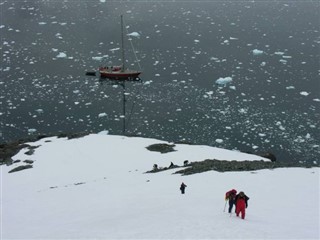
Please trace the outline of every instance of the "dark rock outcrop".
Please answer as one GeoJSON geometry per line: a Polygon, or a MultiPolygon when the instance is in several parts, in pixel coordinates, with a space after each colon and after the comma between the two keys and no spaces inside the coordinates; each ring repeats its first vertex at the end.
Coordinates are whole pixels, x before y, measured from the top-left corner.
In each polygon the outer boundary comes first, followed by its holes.
{"type": "Polygon", "coordinates": [[[24,166],[19,166],[15,168],[8,172],[11,173],[21,171],[27,169],[29,169],[33,167],[32,165],[22,165],[24,166]]]}
{"type": "Polygon", "coordinates": [[[154,151],[162,153],[162,154],[165,153],[176,151],[177,150],[174,150],[175,145],[173,144],[155,144],[151,145],[147,147],[146,148],[150,151],[154,151]]]}

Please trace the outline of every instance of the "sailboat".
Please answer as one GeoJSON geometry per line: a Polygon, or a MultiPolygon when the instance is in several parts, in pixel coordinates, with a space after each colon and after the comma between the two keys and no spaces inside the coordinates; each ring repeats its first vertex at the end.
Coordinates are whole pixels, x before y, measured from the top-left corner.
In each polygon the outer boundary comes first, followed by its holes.
{"type": "Polygon", "coordinates": [[[106,78],[114,80],[135,80],[139,79],[139,75],[141,74],[141,71],[126,69],[125,62],[125,54],[124,43],[124,39],[123,34],[124,36],[123,21],[123,17],[121,14],[121,46],[122,58],[122,62],[121,66],[103,67],[99,67],[99,71],[101,79],[102,78],[106,78]]]}

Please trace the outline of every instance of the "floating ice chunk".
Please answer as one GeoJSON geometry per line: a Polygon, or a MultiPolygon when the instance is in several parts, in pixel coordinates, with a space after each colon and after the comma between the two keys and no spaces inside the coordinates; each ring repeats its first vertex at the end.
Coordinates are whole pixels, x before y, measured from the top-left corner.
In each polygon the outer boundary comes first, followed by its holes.
{"type": "Polygon", "coordinates": [[[199,43],[201,41],[196,39],[194,41],[195,43],[199,43]]]}
{"type": "Polygon", "coordinates": [[[93,60],[100,61],[103,59],[103,56],[99,57],[92,57],[93,60]]]}
{"type": "Polygon", "coordinates": [[[137,32],[133,32],[126,35],[128,36],[140,38],[140,34],[137,32]]]}
{"type": "Polygon", "coordinates": [[[60,58],[66,58],[67,57],[66,53],[61,52],[55,57],[60,58]]]}
{"type": "Polygon", "coordinates": [[[6,26],[4,25],[0,25],[0,29],[4,28],[6,26]]]}
{"type": "Polygon", "coordinates": [[[172,72],[171,75],[177,75],[179,73],[175,72],[172,72]]]}
{"type": "Polygon", "coordinates": [[[97,116],[100,117],[98,118],[105,117],[108,115],[106,113],[101,113],[97,116]]]}
{"type": "Polygon", "coordinates": [[[257,134],[261,137],[265,137],[267,135],[263,133],[261,133],[257,134]]]}
{"type": "Polygon", "coordinates": [[[307,91],[302,91],[301,93],[300,91],[300,95],[307,96],[311,93],[305,92],[307,91]]]}
{"type": "Polygon", "coordinates": [[[107,1],[105,0],[98,0],[102,3],[105,3],[107,1]]]}
{"type": "Polygon", "coordinates": [[[253,52],[253,55],[262,55],[264,52],[261,50],[255,49],[251,52],[253,52]]]}
{"type": "Polygon", "coordinates": [[[34,110],[40,114],[44,112],[43,109],[35,109],[37,110],[34,110]]]}
{"type": "Polygon", "coordinates": [[[263,67],[266,66],[266,62],[263,62],[259,65],[263,67]]]}
{"type": "Polygon", "coordinates": [[[284,55],[284,52],[276,52],[273,54],[280,55],[284,55]]]}
{"type": "Polygon", "coordinates": [[[210,60],[217,61],[219,61],[219,59],[215,57],[211,57],[210,60]]]}
{"type": "Polygon", "coordinates": [[[48,23],[44,22],[40,22],[37,24],[42,25],[46,25],[48,23]]]}
{"type": "Polygon", "coordinates": [[[218,143],[223,143],[224,142],[223,139],[216,139],[215,141],[218,143]]]}
{"type": "Polygon", "coordinates": [[[216,80],[216,84],[221,85],[226,85],[228,83],[232,82],[232,78],[230,77],[226,77],[224,78],[220,78],[216,80]]]}
{"type": "Polygon", "coordinates": [[[313,101],[318,102],[320,102],[320,99],[313,99],[313,101]]]}
{"type": "Polygon", "coordinates": [[[245,114],[249,111],[246,109],[242,108],[238,110],[240,112],[238,113],[245,114]]]}
{"type": "Polygon", "coordinates": [[[293,86],[289,86],[285,88],[288,90],[293,89],[295,89],[295,87],[293,86]]]}
{"type": "Polygon", "coordinates": [[[113,52],[121,49],[119,48],[114,48],[109,50],[109,51],[113,52]]]}
{"type": "Polygon", "coordinates": [[[33,128],[32,129],[28,129],[28,133],[31,134],[36,132],[37,130],[33,128]]]}
{"type": "Polygon", "coordinates": [[[236,90],[236,88],[237,87],[233,86],[228,87],[233,90],[236,90]]]}
{"type": "Polygon", "coordinates": [[[308,132],[305,137],[306,139],[310,139],[311,137],[311,136],[308,132]]]}

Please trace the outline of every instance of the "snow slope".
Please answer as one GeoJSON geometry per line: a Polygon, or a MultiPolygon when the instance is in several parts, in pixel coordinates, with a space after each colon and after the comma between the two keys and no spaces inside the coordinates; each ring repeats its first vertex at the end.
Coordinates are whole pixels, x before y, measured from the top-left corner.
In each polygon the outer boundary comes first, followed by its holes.
{"type": "Polygon", "coordinates": [[[153,164],[163,167],[169,166],[170,162],[182,166],[184,160],[199,161],[206,159],[240,160],[260,160],[262,157],[206,146],[193,146],[177,144],[174,152],[164,154],[148,151],[145,147],[157,143],[167,143],[156,139],[132,138],[99,134],[92,134],[82,138],[69,140],[55,137],[43,139],[30,145],[39,146],[31,156],[25,155],[26,149],[21,150],[13,159],[22,161],[11,166],[1,166],[1,239],[19,238],[24,239],[237,239],[319,239],[319,168],[306,169],[298,168],[267,170],[251,172],[235,172],[221,173],[213,171],[187,176],[172,174],[177,169],[151,174],[144,173],[152,168],[153,164]],[[223,211],[225,206],[224,193],[232,188],[244,191],[250,198],[245,221],[223,211]],[[9,174],[8,171],[20,165],[27,159],[34,160],[33,168],[9,174]],[[182,181],[187,184],[186,195],[180,195],[179,188],[182,181]]]}

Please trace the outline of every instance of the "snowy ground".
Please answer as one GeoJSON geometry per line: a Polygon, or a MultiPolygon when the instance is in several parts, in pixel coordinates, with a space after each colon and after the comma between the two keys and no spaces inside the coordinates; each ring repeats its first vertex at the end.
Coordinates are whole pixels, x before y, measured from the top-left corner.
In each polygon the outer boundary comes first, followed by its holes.
{"type": "Polygon", "coordinates": [[[213,171],[187,176],[172,174],[175,170],[149,174],[145,174],[155,163],[162,167],[167,167],[172,162],[181,166],[184,160],[199,161],[210,158],[235,160],[256,160],[262,157],[203,146],[176,145],[176,152],[163,154],[148,151],[145,147],[151,144],[164,142],[154,139],[132,138],[99,134],[93,134],[82,138],[70,140],[53,138],[45,138],[31,145],[42,145],[30,156],[23,154],[28,150],[24,149],[15,156],[14,160],[34,159],[33,168],[11,174],[7,173],[22,162],[9,166],[1,166],[1,239],[181,239],[319,239],[319,168],[298,168],[267,170],[251,172],[235,172],[221,173],[213,171]],[[245,221],[223,211],[225,206],[224,193],[233,188],[244,191],[250,198],[245,221]],[[186,195],[180,195],[179,188],[182,181],[187,184],[186,195]]]}

